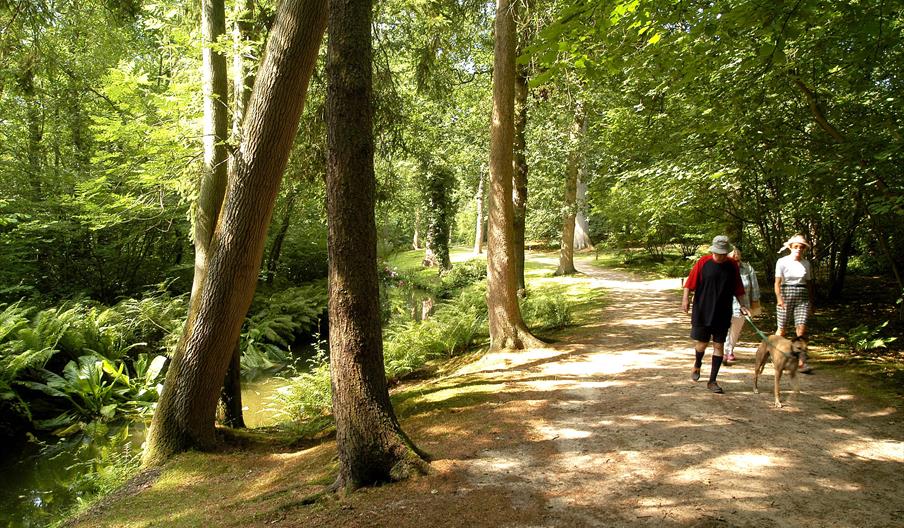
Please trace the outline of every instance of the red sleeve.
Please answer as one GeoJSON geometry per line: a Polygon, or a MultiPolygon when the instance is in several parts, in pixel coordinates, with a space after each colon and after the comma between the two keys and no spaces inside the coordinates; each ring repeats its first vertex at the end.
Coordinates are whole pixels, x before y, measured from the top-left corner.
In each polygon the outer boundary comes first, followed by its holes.
{"type": "Polygon", "coordinates": [[[735,275],[735,296],[739,298],[746,294],[740,274],[739,265],[737,261],[732,260],[734,265],[735,275]]]}
{"type": "Polygon", "coordinates": [[[712,256],[710,254],[702,257],[695,263],[690,272],[685,282],[684,287],[685,287],[692,291],[696,288],[700,272],[702,268],[706,261],[711,260],[712,256]]]}

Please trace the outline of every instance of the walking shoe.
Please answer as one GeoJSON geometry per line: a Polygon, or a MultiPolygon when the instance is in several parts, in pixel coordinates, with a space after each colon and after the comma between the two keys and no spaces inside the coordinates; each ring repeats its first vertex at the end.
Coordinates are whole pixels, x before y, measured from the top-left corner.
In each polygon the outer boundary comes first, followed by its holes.
{"type": "Polygon", "coordinates": [[[733,353],[730,353],[725,355],[723,359],[723,364],[729,366],[736,361],[736,359],[733,353]]]}
{"type": "Polygon", "coordinates": [[[713,382],[709,382],[711,383],[707,383],[707,389],[712,392],[717,394],[721,394],[725,392],[723,390],[717,383],[713,382]]]}
{"type": "Polygon", "coordinates": [[[814,373],[812,367],[805,363],[801,366],[800,366],[798,370],[801,373],[806,374],[810,374],[814,373]]]}
{"type": "Polygon", "coordinates": [[[696,382],[700,379],[700,368],[695,367],[692,371],[692,377],[691,375],[692,380],[696,382]]]}

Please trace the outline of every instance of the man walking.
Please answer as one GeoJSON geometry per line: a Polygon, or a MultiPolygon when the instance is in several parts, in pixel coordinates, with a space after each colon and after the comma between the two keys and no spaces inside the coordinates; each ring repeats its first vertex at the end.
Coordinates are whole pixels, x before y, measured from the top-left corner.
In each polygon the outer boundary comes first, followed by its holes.
{"type": "Polygon", "coordinates": [[[724,345],[730,326],[733,313],[733,297],[737,298],[741,307],[741,312],[745,317],[749,313],[745,307],[745,293],[737,262],[726,256],[733,249],[727,236],[719,235],[714,238],[710,250],[710,254],[700,258],[693,266],[684,285],[683,292],[682,308],[686,314],[690,307],[689,298],[690,292],[694,292],[693,303],[691,337],[694,341],[695,357],[692,380],[698,382],[703,358],[709,342],[713,343],[712,365],[707,389],[714,393],[720,394],[725,391],[715,382],[723,357],[724,345]]]}

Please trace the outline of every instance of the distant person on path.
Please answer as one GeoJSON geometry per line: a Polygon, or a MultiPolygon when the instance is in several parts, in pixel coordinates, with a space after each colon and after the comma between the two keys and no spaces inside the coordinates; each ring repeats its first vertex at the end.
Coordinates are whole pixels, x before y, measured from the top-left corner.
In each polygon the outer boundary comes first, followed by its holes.
{"type": "MultiPolygon", "coordinates": [[[[747,302],[744,306],[752,316],[758,315],[759,308],[760,290],[755,269],[748,263],[743,261],[741,251],[736,247],[727,256],[739,264],[739,271],[746,295],[747,302]]],[[[733,299],[733,314],[729,333],[725,343],[724,364],[729,365],[736,361],[733,351],[739,340],[745,320],[745,315],[741,313],[741,305],[737,299],[733,299]]]]}
{"type": "Polygon", "coordinates": [[[715,382],[723,359],[724,345],[732,319],[732,299],[737,298],[741,305],[741,313],[747,315],[745,290],[740,275],[738,263],[727,256],[732,248],[727,236],[719,235],[714,238],[710,250],[710,254],[700,258],[693,266],[684,285],[683,292],[682,309],[687,313],[690,307],[689,294],[693,291],[692,327],[690,336],[694,340],[695,360],[691,379],[698,382],[703,358],[709,342],[713,341],[713,352],[710,375],[707,390],[719,394],[725,391],[715,382]]]}
{"type": "MultiPolygon", "coordinates": [[[[793,319],[797,337],[807,338],[807,320],[812,313],[813,286],[812,279],[812,271],[810,263],[804,256],[810,245],[802,235],[798,234],[791,237],[783,246],[779,253],[788,248],[790,254],[776,260],[774,290],[776,298],[777,326],[776,335],[785,336],[787,329],[791,324],[793,319]]],[[[799,372],[807,374],[812,372],[812,368],[807,364],[805,355],[802,355],[799,362],[799,372]]]]}

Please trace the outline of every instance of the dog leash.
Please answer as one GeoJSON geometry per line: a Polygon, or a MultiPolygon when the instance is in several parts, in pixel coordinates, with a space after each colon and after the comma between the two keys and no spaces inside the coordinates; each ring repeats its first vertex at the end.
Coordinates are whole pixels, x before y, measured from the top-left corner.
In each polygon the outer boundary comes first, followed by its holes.
{"type": "Polygon", "coordinates": [[[747,321],[758,335],[762,338],[761,339],[765,340],[769,337],[759,329],[754,323],[750,315],[746,315],[745,317],[747,321]]]}
{"type": "MultiPolygon", "coordinates": [[[[761,338],[765,342],[768,348],[773,348],[768,342],[768,336],[764,333],[753,323],[752,319],[748,314],[744,317],[754,330],[761,338]]],[[[787,358],[792,358],[793,356],[783,351],[780,352],[787,358]]]]}

